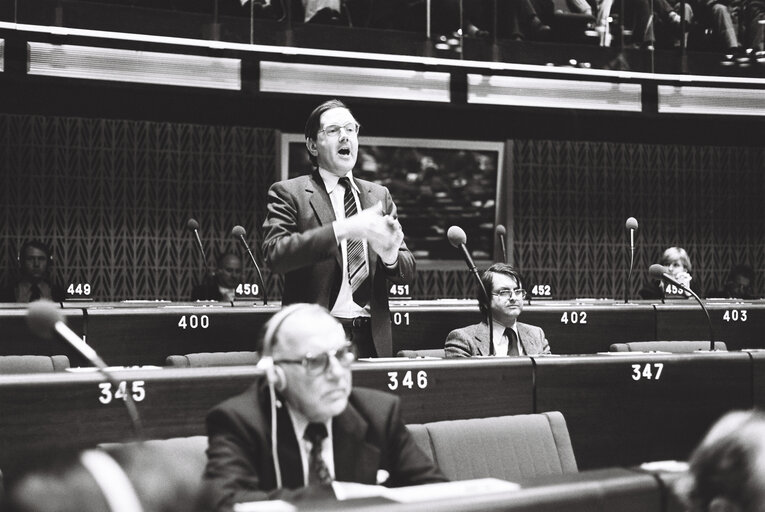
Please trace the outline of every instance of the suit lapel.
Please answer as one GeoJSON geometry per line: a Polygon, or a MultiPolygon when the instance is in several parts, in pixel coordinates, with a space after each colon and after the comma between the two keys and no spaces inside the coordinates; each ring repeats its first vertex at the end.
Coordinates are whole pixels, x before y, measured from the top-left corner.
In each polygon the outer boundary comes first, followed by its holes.
{"type": "Polygon", "coordinates": [[[489,329],[487,324],[482,322],[483,323],[478,324],[474,336],[476,344],[481,356],[490,355],[489,329]]]}
{"type": "MultiPolygon", "coordinates": [[[[315,169],[304,191],[310,196],[309,201],[320,225],[332,224],[336,219],[330,198],[320,174],[315,169]]],[[[340,268],[342,268],[342,255],[340,249],[336,253],[336,260],[340,268]]]]}
{"type": "Polygon", "coordinates": [[[377,447],[365,441],[368,424],[353,407],[349,404],[343,413],[333,419],[332,429],[333,433],[333,445],[335,468],[335,478],[339,481],[356,482],[370,484],[376,484],[376,473],[380,463],[380,452],[377,447]]]}
{"type": "Polygon", "coordinates": [[[525,324],[518,322],[516,324],[518,332],[519,343],[523,348],[524,354],[528,355],[534,351],[535,341],[531,331],[525,324]]]}

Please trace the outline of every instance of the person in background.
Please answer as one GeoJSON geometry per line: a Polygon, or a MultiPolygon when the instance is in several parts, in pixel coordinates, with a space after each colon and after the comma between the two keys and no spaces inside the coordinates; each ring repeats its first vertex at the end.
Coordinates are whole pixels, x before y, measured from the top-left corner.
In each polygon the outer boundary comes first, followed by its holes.
{"type": "Polygon", "coordinates": [[[765,510],[765,415],[759,411],[734,411],[728,413],[715,423],[701,442],[690,456],[688,473],[675,482],[674,491],[688,512],[757,512],[765,510]]]}
{"type": "Polygon", "coordinates": [[[240,257],[232,253],[225,253],[218,258],[217,263],[217,268],[214,274],[207,276],[204,283],[194,287],[192,291],[192,300],[200,300],[233,301],[235,297],[235,291],[237,287],[241,282],[242,276],[242,262],[240,257]]]}
{"type": "Polygon", "coordinates": [[[739,264],[733,266],[729,272],[723,289],[707,294],[707,297],[729,298],[752,299],[756,299],[760,297],[754,288],[755,276],[754,270],[749,265],[739,264]]]}
{"type": "Polygon", "coordinates": [[[384,483],[388,488],[446,481],[435,464],[416,444],[403,422],[398,397],[375,390],[352,387],[351,365],[355,357],[341,324],[319,305],[297,303],[284,308],[267,321],[260,352],[273,363],[271,380],[274,384],[277,443],[282,489],[277,489],[277,475],[272,454],[271,399],[266,379],[259,379],[245,392],[218,405],[206,416],[209,444],[205,476],[215,494],[216,510],[230,510],[235,503],[272,499],[333,499],[332,481],[372,484],[384,483]]]}
{"type": "Polygon", "coordinates": [[[516,321],[522,312],[525,293],[522,287],[520,276],[511,265],[497,262],[482,273],[481,280],[489,295],[490,302],[488,304],[480,286],[477,295],[480,310],[485,319],[480,323],[451,331],[445,341],[445,353],[447,358],[496,355],[505,356],[550,354],[549,344],[541,328],[516,321]],[[488,311],[492,312],[494,348],[490,345],[488,311]]]}
{"type": "MultiPolygon", "coordinates": [[[[667,267],[674,278],[681,284],[691,289],[698,294],[698,291],[691,285],[692,277],[690,273],[692,270],[691,262],[687,252],[682,248],[673,246],[668,248],[664,251],[660,260],[660,264],[667,267]]],[[[674,285],[660,281],[652,280],[638,292],[641,298],[647,300],[651,300],[660,299],[664,297],[685,297],[690,296],[681,290],[676,290],[674,285]]]]}
{"type": "Polygon", "coordinates": [[[52,260],[52,251],[47,245],[38,240],[31,240],[24,243],[19,251],[18,258],[19,278],[2,293],[2,302],[31,302],[42,299],[46,299],[58,302],[63,301],[65,296],[63,288],[52,280],[50,275],[52,260]]]}

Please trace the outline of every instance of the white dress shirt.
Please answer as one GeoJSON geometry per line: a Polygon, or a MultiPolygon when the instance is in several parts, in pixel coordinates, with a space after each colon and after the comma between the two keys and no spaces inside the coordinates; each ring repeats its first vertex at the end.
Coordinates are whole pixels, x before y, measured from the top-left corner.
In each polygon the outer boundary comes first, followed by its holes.
{"type": "MultiPolygon", "coordinates": [[[[495,356],[508,356],[510,339],[505,334],[506,327],[495,320],[493,320],[493,336],[495,352],[495,356]]],[[[518,340],[518,349],[519,355],[525,355],[524,349],[520,341],[520,337],[517,328],[517,324],[514,323],[510,329],[514,331],[518,340]]]]}

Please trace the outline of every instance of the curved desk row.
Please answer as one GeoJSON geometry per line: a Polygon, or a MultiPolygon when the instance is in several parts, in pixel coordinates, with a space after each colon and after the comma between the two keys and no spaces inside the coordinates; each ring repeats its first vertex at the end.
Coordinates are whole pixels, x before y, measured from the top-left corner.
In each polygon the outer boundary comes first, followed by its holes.
{"type": "MultiPolygon", "coordinates": [[[[164,365],[167,355],[203,352],[254,350],[262,326],[280,306],[152,303],[139,304],[131,303],[101,304],[66,303],[63,312],[71,328],[87,340],[107,363],[117,365],[164,365]]],[[[698,306],[687,301],[664,305],[647,303],[618,304],[610,301],[575,303],[550,302],[527,305],[521,317],[523,322],[541,326],[545,331],[553,353],[560,354],[594,353],[608,350],[609,345],[616,342],[659,340],[709,340],[709,333],[705,317],[698,306]]],[[[478,322],[480,317],[475,301],[401,301],[392,303],[393,353],[403,349],[442,348],[447,335],[452,329],[478,322]]],[[[729,350],[748,348],[765,348],[765,302],[729,303],[716,301],[708,303],[716,340],[726,342],[729,350]]],[[[40,340],[30,333],[25,322],[25,309],[9,307],[0,310],[0,355],[31,354],[51,355],[63,353],[69,356],[75,366],[84,362],[56,340],[40,340]]]]}
{"type": "MultiPolygon", "coordinates": [[[[630,465],[651,460],[684,459],[714,421],[727,410],[765,405],[765,352],[674,354],[629,354],[612,355],[527,357],[466,360],[405,360],[356,363],[353,368],[354,384],[388,391],[401,396],[403,417],[410,423],[560,410],[566,419],[580,469],[630,465]]],[[[93,371],[0,377],[0,467],[7,474],[36,452],[47,457],[52,450],[125,440],[131,436],[131,429],[121,395],[131,393],[141,413],[147,437],[161,438],[204,434],[204,415],[213,405],[249,386],[260,372],[248,367],[191,369],[117,370],[114,375],[123,385],[116,389],[93,371]]]]}

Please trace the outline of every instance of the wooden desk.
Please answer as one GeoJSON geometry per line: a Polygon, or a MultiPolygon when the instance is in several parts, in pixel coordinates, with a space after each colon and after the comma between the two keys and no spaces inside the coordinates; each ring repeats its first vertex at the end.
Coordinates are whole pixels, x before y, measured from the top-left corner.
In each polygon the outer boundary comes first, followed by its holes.
{"type": "Polygon", "coordinates": [[[102,307],[95,305],[86,309],[87,319],[87,341],[109,365],[164,365],[168,355],[203,352],[255,350],[262,326],[272,314],[279,310],[279,306],[244,306],[232,307],[217,305],[164,305],[150,308],[142,307],[102,307]]]}
{"type": "Polygon", "coordinates": [[[531,358],[517,358],[493,358],[466,360],[434,360],[400,359],[396,361],[372,362],[360,362],[354,365],[353,377],[355,385],[378,389],[396,394],[402,398],[402,415],[407,423],[422,423],[435,421],[531,413],[533,409],[533,371],[531,358]]]}
{"type": "Polygon", "coordinates": [[[668,459],[685,459],[714,421],[731,409],[752,407],[752,369],[749,353],[702,353],[669,355],[625,353],[618,355],[608,355],[535,358],[536,398],[536,412],[560,410],[566,419],[578,463],[581,469],[637,464],[645,461],[668,459]]]}
{"type": "MultiPolygon", "coordinates": [[[[27,313],[26,307],[0,310],[0,355],[53,355],[62,354],[68,356],[72,367],[87,363],[76,352],[70,349],[66,343],[55,338],[49,339],[43,339],[36,336],[29,330],[26,319],[27,313]]],[[[72,330],[82,336],[85,332],[84,314],[80,308],[70,310],[61,310],[66,322],[72,330]]]]}
{"type": "MultiPolygon", "coordinates": [[[[744,348],[765,348],[765,305],[762,301],[748,302],[718,301],[706,301],[713,328],[715,339],[726,343],[728,350],[740,350],[744,348]]],[[[692,298],[689,302],[677,301],[663,305],[657,303],[656,308],[657,340],[709,340],[709,328],[704,314],[699,305],[692,298]]]]}

